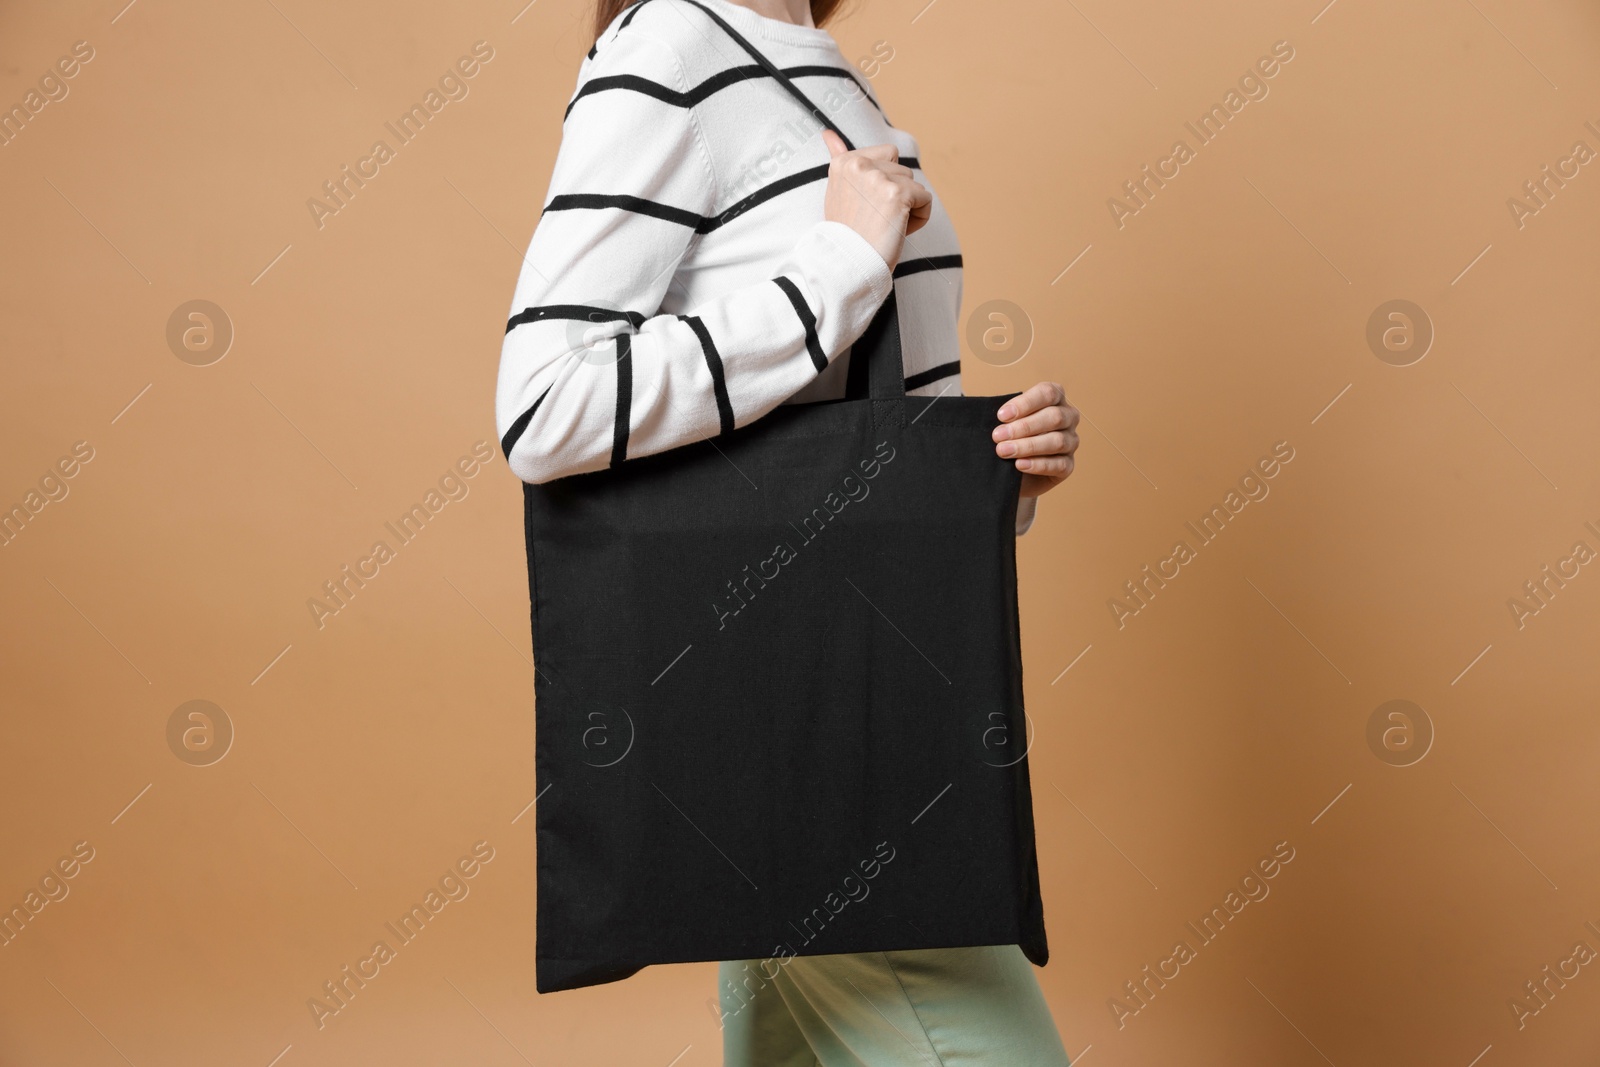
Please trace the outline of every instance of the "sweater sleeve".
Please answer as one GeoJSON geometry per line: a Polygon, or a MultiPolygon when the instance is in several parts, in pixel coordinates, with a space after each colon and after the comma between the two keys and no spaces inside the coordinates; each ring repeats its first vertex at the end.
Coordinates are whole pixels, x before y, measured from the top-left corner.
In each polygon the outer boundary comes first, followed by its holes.
{"type": "Polygon", "coordinates": [[[1015,527],[1016,536],[1022,536],[1030,529],[1036,517],[1037,505],[1037,497],[1020,497],[1015,527]]]}
{"type": "Polygon", "coordinates": [[[765,415],[817,376],[863,332],[894,284],[887,264],[864,238],[842,224],[818,219],[766,279],[722,294],[680,314],[657,314],[682,258],[718,208],[713,160],[692,108],[671,101],[689,89],[682,66],[672,48],[656,38],[625,32],[608,41],[586,65],[564,128],[546,203],[520,271],[502,349],[496,393],[497,429],[509,466],[525,482],[538,483],[600,468],[715,436],[765,415]],[[649,92],[613,87],[654,83],[649,92]]]}

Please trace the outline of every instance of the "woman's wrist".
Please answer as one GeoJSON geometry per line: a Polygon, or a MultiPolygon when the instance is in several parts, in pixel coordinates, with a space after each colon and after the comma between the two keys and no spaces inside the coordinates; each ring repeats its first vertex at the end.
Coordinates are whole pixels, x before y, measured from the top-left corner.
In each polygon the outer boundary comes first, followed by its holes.
{"type": "Polygon", "coordinates": [[[840,259],[854,276],[868,285],[877,303],[887,298],[893,282],[892,270],[879,251],[861,234],[844,223],[824,219],[815,226],[837,252],[840,259]]]}

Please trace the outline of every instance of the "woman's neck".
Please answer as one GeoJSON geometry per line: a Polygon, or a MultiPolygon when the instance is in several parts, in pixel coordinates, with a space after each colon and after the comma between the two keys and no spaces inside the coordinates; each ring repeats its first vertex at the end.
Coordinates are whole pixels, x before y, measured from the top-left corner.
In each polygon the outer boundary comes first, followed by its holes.
{"type": "Polygon", "coordinates": [[[779,21],[790,23],[809,28],[815,28],[813,20],[809,0],[729,0],[733,3],[751,10],[760,15],[779,21]]]}

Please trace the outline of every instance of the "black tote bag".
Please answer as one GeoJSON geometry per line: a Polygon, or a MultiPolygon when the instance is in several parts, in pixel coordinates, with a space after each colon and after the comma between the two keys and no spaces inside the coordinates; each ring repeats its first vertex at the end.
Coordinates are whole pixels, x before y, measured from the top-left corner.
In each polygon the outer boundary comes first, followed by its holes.
{"type": "MultiPolygon", "coordinates": [[[[1015,525],[1021,473],[994,453],[991,435],[1003,397],[906,397],[896,298],[891,294],[852,351],[845,400],[781,406],[756,422],[706,441],[523,489],[536,674],[537,989],[544,993],[623,979],[649,964],[762,958],[769,977],[789,956],[1014,943],[1038,966],[1048,959],[1034,841],[1016,596],[1015,525]]],[[[619,385],[629,377],[627,344],[619,343],[619,385]]],[[[762,63],[761,55],[723,22],[721,26],[762,63]]]]}

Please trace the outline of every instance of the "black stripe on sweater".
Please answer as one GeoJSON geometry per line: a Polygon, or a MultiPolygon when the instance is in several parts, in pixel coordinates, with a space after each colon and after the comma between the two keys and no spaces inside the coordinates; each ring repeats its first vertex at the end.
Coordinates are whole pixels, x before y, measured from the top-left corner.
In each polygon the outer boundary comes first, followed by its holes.
{"type": "Polygon", "coordinates": [[[764,186],[715,215],[703,216],[678,208],[630,196],[609,196],[594,194],[566,194],[553,198],[545,210],[616,207],[692,227],[699,236],[710,233],[756,207],[780,195],[827,178],[829,167],[825,164],[792,174],[764,186]]]}
{"type": "Polygon", "coordinates": [[[610,465],[616,467],[626,460],[630,432],[632,379],[631,366],[631,334],[621,334],[616,338],[617,395],[613,442],[610,465]]]}
{"type": "MultiPolygon", "coordinates": [[[[679,91],[639,75],[623,74],[593,78],[582,87],[567,106],[562,119],[569,117],[577,102],[588,96],[610,90],[623,90],[636,92],[676,107],[691,108],[727,87],[749,80],[770,77],[764,69],[756,65],[732,67],[719,72],[686,91],[679,91]]],[[[782,68],[782,72],[790,78],[807,77],[834,77],[853,80],[860,88],[860,83],[849,69],[818,65],[806,65],[782,68]]],[[[863,93],[876,109],[877,104],[863,88],[863,93]]]]}
{"type": "Polygon", "coordinates": [[[637,0],[623,18],[622,22],[619,28],[619,33],[629,25],[639,12],[650,0],[637,0]]]}
{"type": "MultiPolygon", "coordinates": [[[[688,210],[625,194],[564,194],[554,197],[544,208],[545,212],[567,210],[617,208],[691,227],[698,234],[708,234],[757,206],[782,194],[827,178],[829,167],[824,164],[783,177],[765,186],[713,216],[703,216],[688,210]]],[[[905,157],[899,162],[910,169],[921,169],[918,157],[905,157]]]]}
{"type": "Polygon", "coordinates": [[[941,379],[959,374],[960,368],[960,361],[952,361],[915,374],[906,378],[903,386],[908,391],[923,387],[941,379]]]}
{"type": "Polygon", "coordinates": [[[642,326],[646,318],[642,313],[582,305],[546,305],[527,308],[508,319],[506,333],[523,324],[551,319],[596,322],[626,321],[636,329],[642,326]]]}
{"type": "Polygon", "coordinates": [[[535,400],[533,404],[512,423],[500,443],[505,457],[509,460],[511,451],[520,439],[538,409],[551,390],[548,388],[535,400]]]}
{"type": "MultiPolygon", "coordinates": [[[[732,221],[757,206],[782,194],[818,181],[827,181],[829,165],[823,164],[818,166],[792,174],[772,182],[713,216],[702,217],[695,230],[699,234],[708,233],[732,221]]],[[[920,160],[916,157],[907,157],[901,160],[901,164],[911,169],[920,169],[920,160]]]]}
{"type": "Polygon", "coordinates": [[[813,76],[824,77],[828,76],[847,77],[854,82],[863,95],[873,107],[882,113],[881,107],[852,69],[827,66],[811,65],[781,68],[783,73],[791,78],[813,76]]]}
{"type": "Polygon", "coordinates": [[[736,202],[717,215],[701,219],[696,228],[698,234],[708,233],[735,219],[757,206],[782,194],[827,178],[829,165],[823,165],[794,173],[767,185],[736,202]]]}
{"type": "MultiPolygon", "coordinates": [[[[779,195],[818,181],[827,181],[829,164],[822,165],[794,173],[762,187],[714,216],[703,217],[695,228],[698,234],[708,233],[732,221],[753,208],[779,195]]],[[[910,169],[921,169],[918,157],[906,157],[899,162],[910,169]]]]}
{"type": "MultiPolygon", "coordinates": [[[[621,24],[618,28],[618,33],[625,29],[628,25],[649,0],[637,0],[623,18],[621,24]]],[[[589,59],[593,59],[597,53],[599,44],[598,38],[587,54],[589,59]]]]}
{"type": "Polygon", "coordinates": [[[577,209],[597,209],[614,207],[696,228],[704,221],[703,217],[693,212],[634,196],[623,194],[596,194],[581,193],[557,195],[545,206],[544,212],[577,209]]]}
{"type": "Polygon", "coordinates": [[[707,328],[699,317],[679,315],[680,319],[689,325],[699,339],[712,382],[719,416],[721,434],[731,433],[735,427],[735,419],[726,385],[724,365],[707,328]]]}
{"type": "Polygon", "coordinates": [[[804,327],[806,348],[819,374],[826,369],[828,364],[815,328],[816,322],[814,315],[796,286],[791,280],[783,276],[772,279],[787,296],[801,322],[804,327]]]}
{"type": "Polygon", "coordinates": [[[892,275],[896,279],[921,272],[963,267],[962,257],[959,253],[953,255],[937,256],[901,261],[896,267],[892,275]]]}

